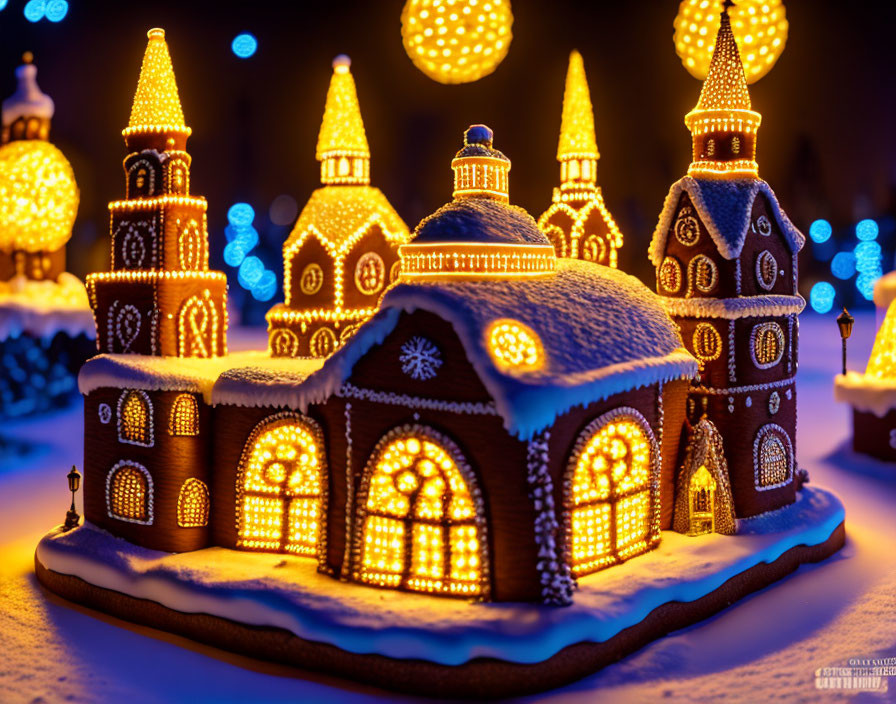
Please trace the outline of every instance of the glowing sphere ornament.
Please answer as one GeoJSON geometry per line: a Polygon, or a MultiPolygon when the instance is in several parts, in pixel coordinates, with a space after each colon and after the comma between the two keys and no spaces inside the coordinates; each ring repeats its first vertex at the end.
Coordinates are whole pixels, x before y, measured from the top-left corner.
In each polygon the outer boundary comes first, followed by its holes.
{"type": "MultiPolygon", "coordinates": [[[[737,43],[748,83],[753,83],[768,73],[784,50],[788,33],[788,24],[782,0],[735,0],[729,11],[733,31],[737,43]]],[[[707,76],[720,22],[723,0],[682,0],[674,24],[674,40],[676,51],[686,69],[696,78],[703,80],[707,76]]]]}
{"type": "Polygon", "coordinates": [[[60,248],[68,241],[77,210],[79,195],[72,168],[62,153],[49,142],[38,140],[16,140],[0,147],[0,251],[23,250],[29,252],[52,251],[60,248]]]}
{"type": "Polygon", "coordinates": [[[472,82],[492,73],[506,56],[512,39],[511,30],[513,19],[509,0],[407,0],[402,13],[402,37],[405,50],[416,67],[433,80],[446,84],[455,84],[472,82]]]}

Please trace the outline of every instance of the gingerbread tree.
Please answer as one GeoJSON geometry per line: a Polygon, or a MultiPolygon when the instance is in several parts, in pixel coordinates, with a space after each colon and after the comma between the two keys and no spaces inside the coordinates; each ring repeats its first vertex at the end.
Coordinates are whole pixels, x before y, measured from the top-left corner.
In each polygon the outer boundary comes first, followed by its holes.
{"type": "Polygon", "coordinates": [[[693,156],[688,175],[671,186],[648,253],[657,271],[657,288],[669,313],[679,326],[684,344],[700,363],[700,380],[691,393],[692,418],[706,410],[707,419],[718,428],[723,444],[737,518],[757,514],[794,502],[798,479],[795,456],[796,422],[797,316],[806,303],[797,293],[797,255],[805,240],[781,208],[770,186],[757,175],[756,138],[761,116],[753,110],[738,49],[725,9],[708,75],[695,108],[684,119],[693,136],[693,156]]]}
{"type": "Polygon", "coordinates": [[[398,246],[408,240],[408,228],[379,189],[370,186],[370,153],[348,56],[339,56],[335,59],[315,156],[320,163],[322,187],[314,191],[284,245],[284,304],[276,306],[268,313],[270,350],[274,356],[309,357],[326,357],[336,350],[360,324],[376,312],[379,299],[388,284],[396,279],[398,272],[398,246]]]}
{"type": "Polygon", "coordinates": [[[186,151],[186,142],[191,132],[185,121],[163,29],[151,29],[128,127],[122,132],[129,152],[125,159],[126,199],[110,203],[111,221],[111,271],[90,275],[87,282],[97,328],[99,349],[104,352],[189,357],[213,357],[226,354],[226,275],[208,269],[207,201],[202,197],[190,195],[190,156],[186,151]]]}
{"type": "Polygon", "coordinates": [[[597,184],[597,163],[599,156],[595,134],[593,110],[582,57],[578,51],[573,51],[570,56],[564,95],[561,128],[557,157],[561,167],[561,186],[554,189],[552,205],[539,217],[538,224],[553,244],[558,256],[582,259],[617,267],[617,250],[623,245],[623,236],[605,205],[600,188],[597,184]]]}

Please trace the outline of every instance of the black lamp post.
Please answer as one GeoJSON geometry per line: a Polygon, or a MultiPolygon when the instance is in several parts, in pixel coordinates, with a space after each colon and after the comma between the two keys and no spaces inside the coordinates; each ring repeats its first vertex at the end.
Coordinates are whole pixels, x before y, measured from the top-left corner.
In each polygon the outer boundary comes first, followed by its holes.
{"type": "Polygon", "coordinates": [[[840,332],[842,343],[842,372],[845,376],[847,369],[847,340],[851,335],[855,320],[844,307],[842,312],[837,318],[837,322],[840,332]]]}
{"type": "Polygon", "coordinates": [[[74,464],[67,476],[69,488],[72,493],[72,501],[71,506],[66,515],[64,526],[64,530],[69,530],[79,525],[80,517],[76,510],[75,503],[75,495],[80,486],[81,475],[74,464]]]}

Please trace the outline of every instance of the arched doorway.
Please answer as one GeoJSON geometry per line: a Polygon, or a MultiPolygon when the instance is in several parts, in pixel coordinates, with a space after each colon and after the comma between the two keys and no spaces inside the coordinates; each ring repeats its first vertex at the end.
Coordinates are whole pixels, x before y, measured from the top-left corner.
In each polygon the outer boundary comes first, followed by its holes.
{"type": "Polygon", "coordinates": [[[323,558],[323,544],[327,479],[323,437],[317,424],[309,418],[296,413],[284,413],[265,420],[255,428],[244,447],[237,479],[237,503],[238,547],[253,550],[283,552],[323,558]]]}
{"type": "Polygon", "coordinates": [[[658,511],[658,449],[652,431],[643,416],[636,409],[623,407],[604,414],[588,425],[580,435],[570,461],[566,496],[568,548],[571,569],[575,576],[583,576],[646,551],[655,545],[659,538],[658,511]]]}
{"type": "Polygon", "coordinates": [[[359,495],[357,524],[358,538],[354,576],[359,581],[381,586],[468,597],[487,597],[488,579],[485,520],[481,499],[472,471],[463,459],[455,444],[432,429],[420,426],[404,426],[389,433],[378,444],[367,466],[359,495]]]}

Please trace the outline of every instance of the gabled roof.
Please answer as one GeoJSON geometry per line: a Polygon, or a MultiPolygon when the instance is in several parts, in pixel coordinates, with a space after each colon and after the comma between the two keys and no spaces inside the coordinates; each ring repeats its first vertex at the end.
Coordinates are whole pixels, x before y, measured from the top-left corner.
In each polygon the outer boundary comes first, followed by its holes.
{"type": "Polygon", "coordinates": [[[762,193],[767,197],[774,217],[793,253],[798,253],[805,243],[805,237],[793,224],[781,207],[771,187],[761,179],[753,177],[733,180],[693,178],[687,175],[672,186],[666,198],[648,251],[651,262],[656,266],[660,265],[665,254],[666,241],[682,192],[686,192],[722,256],[727,259],[736,259],[740,254],[750,229],[752,208],[757,194],[762,193]]]}
{"type": "Polygon", "coordinates": [[[355,242],[357,237],[366,230],[365,226],[376,222],[381,226],[387,239],[394,242],[406,242],[409,236],[407,226],[378,188],[364,185],[342,185],[338,186],[324,186],[313,191],[284,246],[284,253],[297,249],[313,231],[333,255],[347,252],[355,242]]]}
{"type": "Polygon", "coordinates": [[[448,322],[459,337],[467,356],[492,397],[508,431],[524,440],[552,424],[557,416],[570,409],[634,389],[672,380],[695,376],[698,363],[682,346],[676,327],[663,308],[660,298],[634,277],[614,269],[578,260],[559,260],[557,275],[542,279],[438,282],[395,285],[384,296],[379,313],[361,327],[354,336],[299,388],[302,404],[322,401],[336,393],[349,378],[355,364],[394,330],[401,312],[428,311],[448,322]],[[515,373],[501,372],[486,349],[485,333],[491,321],[507,317],[523,323],[539,335],[547,360],[539,370],[515,373]]]}

